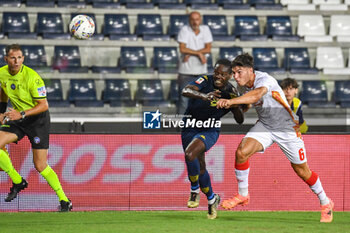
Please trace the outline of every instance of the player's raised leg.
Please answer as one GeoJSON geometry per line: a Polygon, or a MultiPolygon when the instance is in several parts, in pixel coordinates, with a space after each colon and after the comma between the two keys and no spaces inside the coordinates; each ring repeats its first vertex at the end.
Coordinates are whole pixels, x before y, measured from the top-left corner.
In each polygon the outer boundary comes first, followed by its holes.
{"type": "Polygon", "coordinates": [[[189,179],[191,183],[191,193],[187,203],[188,208],[195,208],[199,206],[200,195],[199,194],[200,188],[199,183],[200,167],[200,163],[198,158],[200,154],[204,154],[205,149],[205,145],[204,144],[200,139],[196,138],[191,141],[191,142],[187,147],[185,151],[185,159],[187,168],[188,176],[189,179]]]}
{"type": "Polygon", "coordinates": [[[238,184],[238,193],[232,198],[223,201],[222,207],[226,209],[231,209],[239,205],[243,206],[249,203],[250,196],[248,190],[248,180],[250,167],[249,162],[249,157],[255,153],[263,150],[262,144],[254,138],[246,137],[241,142],[236,151],[235,171],[236,177],[238,184]]]}
{"type": "Polygon", "coordinates": [[[309,186],[312,191],[316,194],[319,199],[321,207],[321,217],[320,222],[332,222],[333,218],[333,213],[334,205],[333,201],[329,198],[327,196],[324,190],[319,177],[318,174],[313,171],[310,170],[307,163],[305,162],[306,163],[298,164],[291,164],[294,170],[300,178],[302,178],[309,186]]]}
{"type": "Polygon", "coordinates": [[[60,211],[64,212],[66,211],[70,211],[72,208],[72,204],[70,200],[68,199],[63,190],[57,175],[53,169],[47,164],[47,156],[48,150],[46,149],[33,149],[34,164],[36,169],[45,179],[51,187],[56,193],[59,199],[60,205],[60,211]]]}

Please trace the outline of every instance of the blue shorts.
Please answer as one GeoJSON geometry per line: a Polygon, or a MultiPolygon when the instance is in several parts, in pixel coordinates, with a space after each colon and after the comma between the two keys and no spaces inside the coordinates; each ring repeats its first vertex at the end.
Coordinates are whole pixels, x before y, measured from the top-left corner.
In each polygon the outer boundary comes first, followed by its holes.
{"type": "Polygon", "coordinates": [[[219,137],[219,132],[217,129],[213,128],[214,129],[202,130],[190,129],[186,129],[181,132],[181,135],[182,143],[184,151],[185,151],[188,145],[196,138],[198,138],[204,142],[205,146],[205,152],[209,150],[217,141],[219,137]]]}

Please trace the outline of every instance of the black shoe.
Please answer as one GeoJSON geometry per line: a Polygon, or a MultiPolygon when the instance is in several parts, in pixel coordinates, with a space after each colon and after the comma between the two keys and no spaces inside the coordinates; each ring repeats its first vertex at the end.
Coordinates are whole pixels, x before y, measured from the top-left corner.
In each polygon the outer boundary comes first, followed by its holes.
{"type": "Polygon", "coordinates": [[[22,190],[23,190],[28,187],[28,185],[27,181],[23,178],[22,177],[22,182],[18,184],[14,184],[13,182],[13,186],[10,188],[10,192],[5,199],[5,202],[10,202],[15,198],[16,198],[18,193],[22,190]]]}
{"type": "Polygon", "coordinates": [[[60,201],[59,211],[62,212],[68,212],[72,210],[73,208],[71,201],[68,199],[69,201],[68,202],[63,200],[60,201]]]}

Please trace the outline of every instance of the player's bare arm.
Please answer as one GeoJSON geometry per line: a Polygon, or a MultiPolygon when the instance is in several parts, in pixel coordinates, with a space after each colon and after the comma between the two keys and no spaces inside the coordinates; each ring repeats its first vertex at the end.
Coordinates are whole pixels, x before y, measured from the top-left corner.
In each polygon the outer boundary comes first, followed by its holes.
{"type": "Polygon", "coordinates": [[[241,108],[239,107],[234,107],[230,109],[234,116],[235,121],[239,124],[242,124],[244,121],[244,116],[241,108]]]}
{"type": "MultiPolygon", "coordinates": [[[[48,110],[48,103],[46,99],[42,99],[40,100],[36,100],[36,101],[38,104],[34,107],[25,111],[25,116],[30,116],[39,114],[48,110]]],[[[9,107],[9,111],[5,113],[5,116],[9,118],[9,120],[17,120],[22,119],[22,115],[20,112],[20,111],[10,108],[9,107]]]]}
{"type": "Polygon", "coordinates": [[[264,96],[267,92],[267,88],[265,87],[260,87],[258,88],[253,90],[239,97],[231,99],[220,99],[217,103],[217,108],[226,108],[226,109],[230,108],[235,105],[244,104],[251,104],[255,103],[264,96]]]}
{"type": "Polygon", "coordinates": [[[201,100],[212,102],[210,101],[217,100],[221,97],[220,93],[222,93],[218,90],[207,93],[208,94],[202,93],[200,92],[198,87],[194,85],[188,85],[183,89],[182,94],[184,96],[190,98],[203,99],[201,100]]]}

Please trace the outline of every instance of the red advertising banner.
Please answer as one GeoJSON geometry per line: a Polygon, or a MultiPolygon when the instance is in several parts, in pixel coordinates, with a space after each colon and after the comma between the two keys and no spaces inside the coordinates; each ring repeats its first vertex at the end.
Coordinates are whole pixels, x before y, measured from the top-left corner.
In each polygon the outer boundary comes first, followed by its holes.
{"type": "MultiPolygon", "coordinates": [[[[174,209],[185,210],[190,190],[181,142],[180,135],[51,135],[48,164],[55,170],[68,197],[72,200],[75,210],[161,210],[174,209]]],[[[289,162],[277,145],[273,145],[263,153],[257,153],[250,160],[251,167],[249,179],[249,189],[251,197],[251,203],[245,207],[238,207],[237,210],[319,210],[319,203],[317,198],[308,187],[293,171],[289,162]]],[[[350,160],[350,135],[306,135],[304,138],[309,167],[319,175],[327,195],[335,202],[336,211],[350,211],[350,160]]],[[[9,149],[14,166],[29,183],[28,188],[20,193],[18,198],[6,204],[3,200],[12,184],[6,174],[1,171],[0,180],[0,211],[48,211],[55,210],[58,205],[58,199],[46,182],[36,171],[33,164],[29,141],[25,139],[17,144],[11,144],[9,149]]],[[[234,173],[234,158],[236,148],[244,135],[221,135],[217,143],[206,155],[207,168],[211,176],[214,192],[220,194],[223,199],[230,197],[237,192],[237,184],[234,173]]],[[[206,196],[201,195],[200,209],[207,208],[206,196]]]]}

